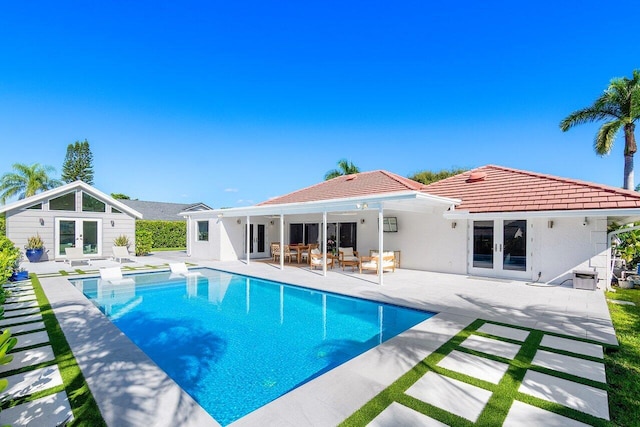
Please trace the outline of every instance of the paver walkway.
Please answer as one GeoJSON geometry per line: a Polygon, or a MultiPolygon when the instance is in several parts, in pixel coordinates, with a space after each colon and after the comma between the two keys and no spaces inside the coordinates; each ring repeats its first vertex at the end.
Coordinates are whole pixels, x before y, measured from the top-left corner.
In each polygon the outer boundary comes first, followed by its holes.
{"type": "MultiPolygon", "coordinates": [[[[415,425],[438,426],[445,425],[564,426],[603,425],[609,420],[609,413],[602,345],[571,338],[558,336],[541,331],[486,322],[479,326],[467,328],[467,338],[464,331],[444,345],[439,353],[425,359],[427,370],[384,409],[367,425],[378,427],[397,426],[400,421],[415,425]]],[[[389,387],[400,387],[399,382],[389,387]]]]}
{"type": "Polygon", "coordinates": [[[65,391],[60,389],[63,383],[42,317],[32,284],[29,280],[3,285],[10,293],[4,306],[4,315],[0,323],[0,328],[4,329],[9,328],[13,336],[17,337],[17,343],[10,353],[14,359],[8,364],[0,366],[0,377],[8,380],[8,387],[0,393],[0,400],[2,407],[0,414],[0,425],[41,427],[62,426],[73,418],[69,402],[65,391]]]}

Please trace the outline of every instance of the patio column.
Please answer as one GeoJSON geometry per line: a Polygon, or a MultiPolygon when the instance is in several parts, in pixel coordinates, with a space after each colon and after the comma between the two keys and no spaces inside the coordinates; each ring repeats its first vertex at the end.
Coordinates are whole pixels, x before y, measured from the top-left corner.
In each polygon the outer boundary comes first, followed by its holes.
{"type": "Polygon", "coordinates": [[[283,255],[284,237],[284,216],[282,213],[280,216],[280,269],[284,271],[284,259],[283,255]]]}
{"type": "Polygon", "coordinates": [[[250,263],[250,216],[247,215],[246,220],[246,264],[249,265],[250,263]]]}
{"type": "Polygon", "coordinates": [[[383,270],[382,265],[383,243],[383,208],[381,204],[378,213],[378,283],[381,287],[383,284],[383,270]]]}
{"type": "Polygon", "coordinates": [[[327,213],[325,210],[323,213],[323,238],[324,242],[323,247],[323,276],[325,276],[326,278],[327,272],[327,213]]]}

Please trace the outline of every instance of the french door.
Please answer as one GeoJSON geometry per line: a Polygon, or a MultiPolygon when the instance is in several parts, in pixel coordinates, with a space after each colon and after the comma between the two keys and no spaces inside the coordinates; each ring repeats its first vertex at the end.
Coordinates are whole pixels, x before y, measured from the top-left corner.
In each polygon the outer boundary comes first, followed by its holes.
{"type": "Polygon", "coordinates": [[[102,255],[102,244],[101,219],[55,218],[55,257],[61,257],[66,255],[65,248],[70,247],[82,247],[85,255],[102,255]]]}
{"type": "Polygon", "coordinates": [[[527,220],[483,220],[481,221],[473,221],[471,238],[470,264],[469,269],[470,273],[487,276],[508,277],[526,279],[531,278],[531,271],[528,247],[527,220]]]}
{"type": "MultiPolygon", "coordinates": [[[[265,224],[249,224],[249,253],[258,256],[267,256],[265,249],[265,224]]],[[[246,254],[246,226],[245,229],[245,252],[246,254]]]]}

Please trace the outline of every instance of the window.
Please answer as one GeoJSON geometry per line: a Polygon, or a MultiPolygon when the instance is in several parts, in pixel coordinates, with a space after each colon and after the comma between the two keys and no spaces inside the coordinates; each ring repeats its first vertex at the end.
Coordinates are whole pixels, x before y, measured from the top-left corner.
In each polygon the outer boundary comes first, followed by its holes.
{"type": "Polygon", "coordinates": [[[117,214],[122,214],[122,211],[119,210],[113,207],[111,207],[111,212],[117,214]]]}
{"type": "Polygon", "coordinates": [[[397,217],[384,217],[383,220],[383,231],[386,232],[396,232],[398,231],[397,224],[397,217]]]}
{"type": "Polygon", "coordinates": [[[102,202],[94,197],[88,194],[83,192],[82,195],[82,212],[106,212],[106,205],[102,202]]]}
{"type": "Polygon", "coordinates": [[[76,202],[75,191],[58,197],[50,200],[49,203],[49,209],[57,211],[76,211],[76,202]]]}
{"type": "Polygon", "coordinates": [[[197,240],[200,241],[207,241],[209,240],[208,235],[209,237],[209,222],[207,221],[197,221],[197,240]]]}
{"type": "Polygon", "coordinates": [[[37,203],[39,204],[36,204],[25,209],[30,210],[42,210],[42,203],[37,203]]]}

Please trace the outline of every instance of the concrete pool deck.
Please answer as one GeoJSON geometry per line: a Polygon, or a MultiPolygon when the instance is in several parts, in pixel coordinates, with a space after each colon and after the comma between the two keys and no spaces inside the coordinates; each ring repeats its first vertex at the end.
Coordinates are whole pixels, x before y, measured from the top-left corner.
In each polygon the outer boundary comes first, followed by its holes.
{"type": "MultiPolygon", "coordinates": [[[[162,253],[153,256],[136,258],[122,264],[109,260],[94,261],[92,265],[72,268],[60,262],[28,264],[30,272],[37,273],[47,296],[108,425],[192,425],[204,426],[218,424],[104,317],[65,277],[58,274],[61,269],[71,273],[77,268],[86,271],[108,266],[132,267],[140,271],[153,267],[167,268],[167,262],[181,261],[228,271],[306,287],[437,312],[436,316],[318,378],[294,390],[235,422],[234,426],[275,425],[337,425],[431,353],[477,319],[517,326],[613,345],[617,342],[603,293],[599,291],[575,290],[569,287],[529,287],[523,282],[434,273],[400,269],[385,275],[385,284],[380,287],[374,274],[360,274],[334,269],[325,277],[302,266],[287,266],[283,271],[270,264],[261,262],[215,262],[190,258],[182,252],[162,253]]],[[[385,416],[394,418],[395,405],[385,416]]]]}

